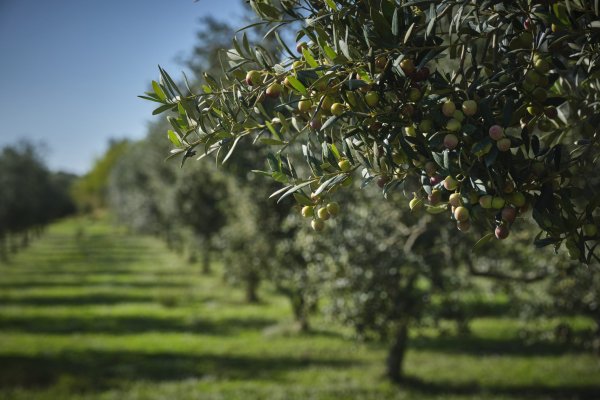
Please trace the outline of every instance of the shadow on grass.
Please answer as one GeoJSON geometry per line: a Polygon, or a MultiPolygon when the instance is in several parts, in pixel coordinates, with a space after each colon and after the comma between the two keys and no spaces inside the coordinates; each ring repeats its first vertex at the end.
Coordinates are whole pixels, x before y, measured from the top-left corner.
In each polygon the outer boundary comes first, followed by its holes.
{"type": "Polygon", "coordinates": [[[549,355],[559,355],[569,353],[584,352],[585,350],[577,347],[572,344],[566,344],[547,342],[538,342],[528,343],[521,339],[517,338],[504,338],[500,339],[484,338],[473,336],[449,336],[432,338],[422,337],[411,339],[410,344],[411,349],[430,351],[449,354],[492,355],[546,356],[549,355]]]}
{"type": "Polygon", "coordinates": [[[119,267],[113,266],[114,268],[85,266],[80,266],[42,267],[38,266],[34,267],[20,268],[14,268],[11,272],[17,271],[19,276],[35,276],[37,277],[50,276],[54,278],[59,278],[63,277],[68,278],[75,276],[84,278],[89,275],[122,276],[128,275],[133,276],[174,277],[178,277],[183,274],[190,275],[191,270],[179,269],[175,270],[171,270],[143,268],[119,267]]]}
{"type": "Polygon", "coordinates": [[[104,281],[95,282],[85,281],[78,282],[74,281],[34,281],[32,280],[28,282],[0,282],[0,288],[11,289],[24,289],[47,288],[81,288],[92,289],[109,287],[126,288],[139,288],[158,289],[163,288],[167,289],[172,288],[186,288],[191,287],[190,283],[176,282],[170,282],[162,280],[159,282],[134,282],[136,281],[128,282],[104,281]]]}
{"type": "Polygon", "coordinates": [[[457,317],[466,316],[469,318],[483,317],[504,316],[509,315],[511,311],[514,311],[511,304],[508,302],[488,301],[484,300],[478,301],[461,301],[457,304],[453,302],[453,306],[458,306],[456,310],[450,308],[446,305],[435,305],[432,311],[433,311],[442,318],[452,319],[457,317]]]}
{"type": "Polygon", "coordinates": [[[30,317],[13,316],[9,317],[0,317],[0,330],[34,333],[89,333],[132,334],[148,332],[194,333],[212,335],[230,335],[251,330],[260,330],[275,324],[277,320],[265,318],[226,318],[215,321],[196,319],[175,318],[169,317],[162,318],[138,316],[122,316],[79,318],[55,316],[50,317],[40,316],[30,317]]]}
{"type": "Polygon", "coordinates": [[[95,305],[112,305],[122,303],[151,303],[157,301],[157,296],[143,295],[135,296],[119,294],[78,294],[71,296],[51,296],[13,297],[4,297],[0,296],[0,304],[5,305],[24,305],[47,306],[68,306],[72,305],[76,306],[95,305]]]}
{"type": "MultiPolygon", "coordinates": [[[[165,285],[157,287],[155,291],[148,294],[132,294],[122,293],[128,289],[125,283],[122,287],[116,287],[120,291],[107,292],[105,285],[89,286],[89,290],[98,290],[106,293],[75,294],[58,296],[54,295],[41,295],[26,297],[0,296],[0,304],[4,306],[34,306],[38,307],[73,306],[99,306],[125,304],[162,304],[167,307],[175,307],[180,305],[217,303],[221,305],[227,305],[241,307],[253,307],[266,304],[266,302],[254,303],[249,303],[239,295],[239,298],[199,294],[193,291],[193,286],[188,285],[181,287],[165,285]],[[180,292],[189,288],[188,292],[180,292]]],[[[136,288],[132,285],[131,289],[136,288]]]]}
{"type": "Polygon", "coordinates": [[[13,269],[14,272],[19,268],[26,269],[35,274],[39,270],[53,270],[57,272],[85,272],[88,270],[103,268],[109,271],[120,270],[124,266],[139,263],[151,263],[156,261],[156,256],[141,257],[136,255],[128,255],[115,256],[110,254],[102,255],[84,255],[80,254],[70,255],[60,254],[60,256],[44,256],[30,257],[25,261],[21,260],[15,261],[11,264],[6,266],[13,269]]]}
{"type": "Polygon", "coordinates": [[[29,356],[0,356],[0,387],[48,387],[66,379],[75,384],[78,390],[103,390],[120,384],[137,380],[161,381],[208,377],[220,379],[255,379],[278,380],[285,373],[314,366],[333,368],[344,368],[356,363],[356,360],[301,357],[273,356],[191,355],[164,353],[111,352],[86,351],[82,352],[67,352],[49,355],[29,356]]]}
{"type": "Polygon", "coordinates": [[[300,335],[311,337],[317,337],[338,338],[343,338],[343,334],[339,332],[325,329],[310,328],[309,330],[303,332],[299,332],[300,335]]]}
{"type": "Polygon", "coordinates": [[[448,395],[471,396],[499,395],[508,396],[511,398],[532,398],[582,400],[596,400],[600,399],[600,385],[579,386],[565,385],[553,387],[540,384],[524,385],[498,386],[493,385],[487,386],[482,386],[475,383],[470,383],[458,384],[454,382],[436,382],[423,380],[419,378],[408,376],[402,382],[398,383],[398,387],[422,394],[433,395],[448,395]]]}

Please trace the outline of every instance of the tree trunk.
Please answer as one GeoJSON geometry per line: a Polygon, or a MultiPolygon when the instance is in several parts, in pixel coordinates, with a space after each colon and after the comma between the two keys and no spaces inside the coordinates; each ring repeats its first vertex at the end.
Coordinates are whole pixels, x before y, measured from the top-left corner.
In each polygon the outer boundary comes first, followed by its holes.
{"type": "Polygon", "coordinates": [[[290,297],[290,298],[295,319],[298,324],[299,328],[301,332],[307,332],[310,328],[308,317],[308,311],[306,301],[302,293],[300,292],[294,292],[290,297]]]}
{"type": "Polygon", "coordinates": [[[210,251],[211,253],[211,247],[208,241],[209,240],[204,239],[203,241],[202,268],[202,272],[204,275],[208,275],[212,272],[211,269],[211,256],[210,251]]]}
{"type": "Polygon", "coordinates": [[[393,343],[388,353],[387,362],[387,372],[388,378],[394,382],[399,382],[404,378],[403,365],[406,350],[408,341],[408,332],[409,322],[407,318],[404,318],[399,321],[393,343]]]}
{"type": "Polygon", "coordinates": [[[594,336],[592,340],[592,347],[595,353],[595,354],[600,355],[600,317],[596,317],[596,331],[594,336]]]}
{"type": "Polygon", "coordinates": [[[257,303],[259,300],[258,296],[257,291],[260,281],[259,277],[256,273],[250,272],[246,278],[246,301],[249,303],[257,303]]]}
{"type": "Polygon", "coordinates": [[[170,251],[174,251],[175,249],[175,242],[173,239],[171,234],[170,233],[166,233],[168,234],[164,235],[164,239],[166,243],[167,247],[170,251]]]}
{"type": "Polygon", "coordinates": [[[14,254],[18,253],[19,247],[18,239],[16,234],[9,236],[9,241],[10,251],[13,255],[14,254]]]}
{"type": "Polygon", "coordinates": [[[21,248],[23,248],[24,249],[28,247],[30,243],[29,231],[26,230],[23,234],[22,238],[21,239],[21,248]]]}
{"type": "Polygon", "coordinates": [[[0,261],[4,262],[8,261],[7,250],[7,239],[5,234],[0,234],[0,261]]]}

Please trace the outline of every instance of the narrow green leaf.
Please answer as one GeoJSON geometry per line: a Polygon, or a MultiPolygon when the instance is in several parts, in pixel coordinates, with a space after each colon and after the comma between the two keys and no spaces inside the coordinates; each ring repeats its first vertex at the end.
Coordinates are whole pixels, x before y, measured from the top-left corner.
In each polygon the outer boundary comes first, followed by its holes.
{"type": "Polygon", "coordinates": [[[435,6],[433,2],[430,5],[429,15],[430,19],[426,29],[425,36],[425,38],[429,37],[437,19],[437,16],[435,12],[435,6]]]}
{"type": "Polygon", "coordinates": [[[254,173],[262,175],[267,177],[271,177],[273,175],[270,173],[265,171],[257,170],[251,170],[252,173],[254,173]]]}
{"type": "Polygon", "coordinates": [[[317,195],[318,195],[327,189],[328,187],[333,186],[336,181],[340,181],[339,177],[342,177],[341,181],[342,180],[346,178],[344,175],[337,175],[333,177],[328,179],[320,185],[318,189],[314,192],[316,196],[317,195]]]}
{"type": "Polygon", "coordinates": [[[338,10],[337,9],[335,2],[332,0],[326,0],[326,2],[330,9],[336,11],[334,10],[338,10]]]}
{"type": "Polygon", "coordinates": [[[494,233],[488,233],[476,242],[471,251],[474,252],[478,251],[480,249],[492,239],[495,235],[494,233]]]}
{"type": "Polygon", "coordinates": [[[391,27],[392,33],[396,38],[399,34],[399,13],[397,8],[395,8],[394,11],[392,19],[392,25],[391,27]]]}
{"type": "Polygon", "coordinates": [[[323,131],[333,125],[339,118],[338,116],[331,116],[333,117],[329,117],[326,122],[322,125],[321,130],[322,131],[323,131]]]}
{"type": "Polygon", "coordinates": [[[243,136],[240,136],[236,137],[230,149],[224,158],[222,162],[224,164],[232,155],[239,141],[242,137],[243,136]]]}
{"type": "Polygon", "coordinates": [[[164,101],[167,97],[160,85],[159,83],[153,80],[152,83],[152,85],[154,92],[158,97],[159,98],[164,101]]]}
{"type": "Polygon", "coordinates": [[[322,47],[325,54],[331,61],[333,61],[337,59],[338,55],[331,47],[325,44],[322,47]]]}
{"type": "Polygon", "coordinates": [[[342,157],[341,156],[335,144],[330,144],[332,145],[329,145],[332,152],[337,160],[338,160],[342,157]]]}
{"type": "Polygon", "coordinates": [[[277,201],[277,203],[278,203],[289,195],[294,193],[306,186],[310,185],[310,184],[314,181],[311,180],[307,181],[292,187],[283,194],[277,201]]]}
{"type": "Polygon", "coordinates": [[[299,204],[309,206],[313,206],[314,204],[311,200],[310,198],[309,198],[305,195],[301,193],[296,192],[292,194],[296,200],[299,204]]]}
{"type": "Polygon", "coordinates": [[[348,44],[345,40],[340,39],[338,43],[339,47],[339,48],[344,55],[344,56],[350,60],[351,60],[351,57],[349,49],[348,44]]]}
{"type": "Polygon", "coordinates": [[[266,3],[258,2],[252,2],[252,3],[259,13],[260,14],[266,17],[273,19],[279,19],[280,15],[278,9],[266,3]]]}
{"type": "MultiPolygon", "coordinates": [[[[278,195],[288,190],[294,186],[292,185],[286,185],[286,186],[272,193],[269,197],[270,198],[276,197],[278,195]]],[[[269,176],[272,176],[272,173],[268,173],[269,176]]]]}
{"type": "Polygon", "coordinates": [[[306,96],[308,95],[308,93],[306,87],[295,77],[292,75],[288,75],[290,76],[287,76],[288,81],[292,86],[295,89],[302,94],[306,96]]]}
{"type": "Polygon", "coordinates": [[[319,64],[314,58],[310,51],[306,48],[305,47],[302,51],[304,57],[307,62],[312,68],[316,68],[319,67],[319,64]]]}
{"type": "Polygon", "coordinates": [[[282,183],[286,183],[288,182],[288,178],[284,173],[277,171],[271,174],[271,177],[276,181],[282,183]]]}
{"type": "Polygon", "coordinates": [[[168,130],[168,137],[171,142],[177,147],[181,147],[182,143],[181,144],[181,140],[178,134],[172,130],[168,130]]]}
{"type": "Polygon", "coordinates": [[[151,101],[160,103],[162,104],[163,102],[159,99],[155,97],[153,97],[147,96],[141,95],[136,96],[142,99],[151,101]]]}
{"type": "Polygon", "coordinates": [[[415,25],[414,21],[409,27],[406,32],[404,37],[403,42],[405,44],[407,43],[409,39],[413,29],[414,29],[415,25]]]}
{"type": "Polygon", "coordinates": [[[269,121],[265,121],[265,124],[269,130],[272,135],[278,139],[281,139],[280,135],[278,133],[275,129],[271,122],[269,121]]]}
{"type": "Polygon", "coordinates": [[[167,85],[173,93],[174,96],[175,92],[180,96],[183,97],[183,94],[170,76],[166,71],[159,66],[159,69],[161,76],[166,83],[167,85]]]}
{"type": "Polygon", "coordinates": [[[168,110],[172,110],[176,109],[177,105],[175,104],[165,104],[155,109],[152,113],[152,115],[156,115],[168,110]]]}

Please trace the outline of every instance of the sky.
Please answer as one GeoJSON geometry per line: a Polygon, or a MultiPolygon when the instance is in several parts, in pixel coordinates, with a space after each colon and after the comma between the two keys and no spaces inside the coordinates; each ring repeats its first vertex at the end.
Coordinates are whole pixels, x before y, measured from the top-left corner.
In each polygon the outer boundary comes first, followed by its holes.
{"type": "Polygon", "coordinates": [[[25,139],[42,145],[44,160],[51,169],[83,174],[90,169],[95,159],[101,156],[106,149],[110,138],[124,138],[139,139],[144,137],[155,104],[136,97],[148,90],[151,80],[158,80],[158,64],[177,79],[186,68],[177,61],[188,55],[196,43],[195,36],[201,17],[211,15],[241,27],[242,6],[240,0],[103,0],[0,0],[0,147],[25,139]]]}

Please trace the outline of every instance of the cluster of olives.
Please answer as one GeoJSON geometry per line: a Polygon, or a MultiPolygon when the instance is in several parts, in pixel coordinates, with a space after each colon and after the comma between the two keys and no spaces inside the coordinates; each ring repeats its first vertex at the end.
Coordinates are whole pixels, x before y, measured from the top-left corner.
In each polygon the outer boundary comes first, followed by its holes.
{"type": "MultiPolygon", "coordinates": [[[[471,192],[464,198],[457,190],[460,184],[455,178],[448,176],[443,180],[437,175],[435,163],[426,160],[423,167],[425,173],[430,176],[430,182],[433,188],[427,199],[430,206],[439,206],[442,202],[443,195],[448,195],[446,201],[452,208],[452,214],[460,231],[469,231],[471,224],[470,208],[478,204],[484,209],[502,210],[500,222],[496,230],[496,236],[502,239],[508,236],[510,224],[514,222],[519,209],[525,205],[525,198],[522,193],[516,192],[507,197],[512,206],[505,207],[505,198],[485,195],[480,198],[471,192]]],[[[337,101],[326,86],[320,85],[311,91],[312,97],[302,96],[296,103],[297,112],[301,115],[316,115],[307,122],[314,131],[322,128],[322,115],[341,116],[349,110],[353,109],[355,105],[337,101]],[[315,108],[318,104],[319,110],[315,114],[315,108]]],[[[447,99],[441,103],[441,113],[449,119],[440,129],[447,132],[443,140],[443,146],[450,151],[458,147],[463,123],[466,118],[475,118],[479,107],[475,100],[464,100],[459,109],[452,100],[447,99]]],[[[405,106],[402,111],[404,117],[411,117],[414,112],[414,107],[421,99],[424,93],[419,83],[429,78],[430,72],[427,66],[417,70],[412,59],[406,57],[399,65],[410,82],[410,87],[407,92],[405,106]]],[[[325,221],[339,213],[339,203],[333,202],[322,206],[314,205],[305,205],[302,209],[302,215],[307,218],[312,218],[311,225],[316,232],[325,229],[325,221]]],[[[504,129],[497,124],[489,128],[489,136],[495,141],[499,151],[504,152],[510,150],[511,142],[504,134],[504,129]]],[[[415,136],[418,129],[424,136],[434,131],[434,122],[428,119],[422,119],[416,127],[411,123],[403,129],[406,136],[415,136]]],[[[367,85],[360,88],[364,102],[370,109],[376,109],[380,104],[380,95],[367,85]]],[[[264,93],[267,97],[278,98],[286,87],[293,89],[287,77],[281,83],[277,81],[269,83],[264,93]]],[[[263,85],[268,75],[261,71],[252,70],[247,73],[245,81],[250,86],[263,85]]],[[[379,176],[376,183],[383,188],[391,179],[389,175],[390,168],[383,162],[382,166],[386,171],[379,176]]],[[[337,164],[342,173],[350,173],[353,167],[347,159],[341,159],[337,164]]],[[[404,164],[409,161],[405,154],[400,150],[395,154],[394,161],[399,164],[404,164]]],[[[420,209],[424,202],[416,196],[410,203],[410,209],[420,209]]],[[[378,57],[375,63],[378,69],[383,69],[388,61],[387,57],[378,57]]],[[[295,61],[292,66],[295,72],[305,64],[301,61],[295,61]]],[[[379,128],[379,124],[373,122],[372,127],[379,128]]],[[[354,98],[348,95],[348,100],[354,98]]]]}
{"type": "MultiPolygon", "coordinates": [[[[405,89],[388,91],[365,81],[358,89],[346,90],[339,84],[343,78],[334,75],[329,79],[317,79],[309,83],[301,94],[293,83],[302,69],[310,69],[305,60],[294,60],[291,70],[283,74],[254,70],[247,72],[245,79],[247,85],[265,88],[261,98],[277,98],[285,91],[290,91],[296,99],[294,114],[301,117],[313,131],[322,130],[324,116],[342,117],[347,113],[356,120],[364,119],[363,123],[376,137],[389,123],[378,120],[379,115],[388,114],[397,106],[403,135],[415,137],[420,135],[430,145],[433,152],[447,151],[456,154],[463,148],[468,152],[485,137],[489,136],[488,143],[476,157],[482,157],[495,147],[498,152],[510,155],[511,148],[520,147],[519,137],[523,128],[537,127],[544,131],[544,124],[558,116],[555,106],[545,106],[549,82],[546,75],[553,67],[549,58],[533,51],[530,61],[530,68],[524,72],[519,84],[530,104],[526,107],[528,115],[517,122],[516,126],[486,125],[479,111],[479,96],[465,99],[449,95],[438,100],[438,112],[444,120],[432,118],[423,100],[430,96],[428,83],[431,73],[427,66],[417,68],[413,59],[406,57],[398,64],[406,79],[405,89]],[[441,134],[443,138],[439,148],[430,138],[441,134]],[[466,132],[466,125],[476,128],[478,133],[466,132]],[[358,105],[356,95],[362,96],[362,104],[358,105]]],[[[440,177],[436,162],[419,154],[418,159],[410,159],[398,145],[390,158],[383,157],[370,174],[377,177],[376,183],[383,188],[396,178],[402,180],[412,173],[429,178],[427,196],[420,192],[409,202],[411,210],[425,209],[432,213],[442,212],[449,207],[460,231],[469,231],[473,219],[494,221],[495,235],[498,239],[505,239],[518,215],[528,209],[528,201],[525,194],[517,189],[511,180],[502,188],[475,189],[464,175],[440,177]]],[[[318,206],[323,200],[314,198],[315,205],[305,205],[302,209],[302,216],[312,219],[311,225],[315,231],[324,230],[325,221],[339,212],[339,204],[334,202],[318,206]]],[[[375,71],[382,72],[393,60],[387,55],[380,55],[374,61],[375,71]]],[[[339,172],[349,176],[355,166],[342,156],[338,163],[339,172]]],[[[305,42],[296,47],[300,53],[309,47],[305,42]]],[[[534,162],[532,168],[534,175],[540,167],[539,162],[534,162]]],[[[502,75],[499,80],[506,80],[507,75],[502,75]]],[[[373,76],[371,80],[375,82],[379,77],[373,76]]],[[[586,225],[589,233],[594,229],[586,225]]],[[[357,74],[353,79],[362,79],[357,74]]]]}
{"type": "MultiPolygon", "coordinates": [[[[451,215],[457,223],[457,228],[463,232],[470,231],[473,208],[477,208],[476,216],[496,221],[495,235],[499,239],[505,239],[509,234],[509,229],[519,213],[526,209],[526,199],[523,193],[516,191],[513,183],[507,183],[501,194],[494,196],[487,194],[481,195],[467,185],[466,186],[454,176],[440,176],[435,162],[422,158],[412,164],[421,169],[419,173],[429,177],[429,185],[431,189],[426,198],[416,193],[414,198],[409,203],[410,210],[417,211],[428,205],[427,210],[432,213],[439,213],[444,211],[444,205],[451,207],[451,215]]],[[[463,141],[467,141],[466,145],[473,145],[475,139],[463,132],[463,123],[468,122],[467,117],[476,120],[478,112],[478,102],[472,99],[464,100],[459,108],[452,99],[447,98],[440,101],[440,110],[442,115],[447,118],[444,126],[440,127],[442,132],[446,132],[443,138],[442,146],[449,151],[455,151],[463,141]]],[[[488,134],[500,152],[508,152],[512,144],[510,138],[505,135],[505,129],[499,125],[493,125],[488,129],[488,134]]],[[[426,136],[433,131],[433,121],[424,118],[416,127],[426,136]]],[[[515,127],[511,127],[506,129],[510,135],[514,135],[521,130],[515,127]]],[[[415,127],[410,127],[404,131],[410,136],[416,135],[415,127]]],[[[490,147],[485,150],[490,151],[490,147]]]]}
{"type": "Polygon", "coordinates": [[[312,218],[311,223],[312,229],[318,232],[322,231],[325,227],[325,222],[331,218],[335,218],[340,212],[340,205],[336,202],[330,202],[321,206],[314,206],[306,205],[301,209],[301,213],[304,218],[312,218]]]}
{"type": "Polygon", "coordinates": [[[447,176],[440,182],[434,179],[435,186],[425,200],[416,195],[409,203],[409,207],[412,211],[416,212],[424,208],[425,204],[436,207],[431,212],[436,213],[442,212],[449,204],[452,216],[457,223],[457,228],[464,233],[471,229],[471,213],[473,209],[480,215],[487,217],[496,216],[497,225],[494,233],[498,239],[505,239],[509,234],[510,227],[516,219],[518,214],[527,210],[526,198],[523,193],[514,191],[514,186],[508,184],[505,190],[504,197],[485,194],[481,196],[472,191],[465,194],[460,192],[460,182],[452,176],[447,176]]]}

